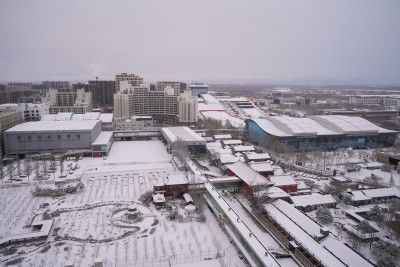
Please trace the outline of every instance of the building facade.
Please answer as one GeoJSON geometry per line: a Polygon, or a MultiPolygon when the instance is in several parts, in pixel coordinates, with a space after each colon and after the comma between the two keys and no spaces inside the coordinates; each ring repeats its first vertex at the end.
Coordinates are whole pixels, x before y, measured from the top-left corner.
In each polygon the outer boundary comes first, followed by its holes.
{"type": "Polygon", "coordinates": [[[165,91],[163,90],[167,87],[172,87],[174,90],[174,95],[179,95],[185,91],[186,89],[186,83],[184,83],[180,81],[158,81],[157,84],[157,91],[165,91]]]}
{"type": "Polygon", "coordinates": [[[4,131],[12,127],[21,123],[23,123],[23,119],[22,114],[19,110],[0,110],[0,161],[4,153],[3,149],[4,150],[2,142],[3,142],[3,135],[4,131]]]}
{"type": "Polygon", "coordinates": [[[89,81],[89,87],[90,91],[92,94],[92,102],[94,107],[107,108],[113,107],[114,105],[114,97],[113,97],[115,93],[115,81],[95,80],[91,80],[93,81],[89,81]]]}
{"type": "Polygon", "coordinates": [[[170,86],[166,86],[163,91],[152,91],[149,84],[143,84],[132,88],[125,80],[120,83],[120,92],[114,94],[114,116],[117,118],[123,118],[128,119],[132,116],[143,115],[151,115],[155,120],[170,123],[177,121],[185,123],[190,123],[197,122],[197,98],[193,97],[187,92],[183,93],[179,95],[175,95],[175,89],[170,86]]]}
{"type": "Polygon", "coordinates": [[[116,74],[115,77],[115,92],[117,92],[121,91],[120,84],[120,82],[125,81],[127,81],[130,86],[139,86],[144,83],[143,78],[134,74],[122,73],[120,74],[116,74]]]}
{"type": "Polygon", "coordinates": [[[14,155],[38,153],[61,153],[73,150],[86,150],[91,151],[91,145],[96,139],[102,131],[102,125],[100,120],[91,120],[87,121],[48,121],[28,122],[17,125],[9,129],[4,132],[5,148],[5,154],[10,155],[14,155]]]}
{"type": "Polygon", "coordinates": [[[395,143],[398,132],[389,130],[379,127],[363,118],[338,115],[323,115],[306,118],[297,118],[285,116],[267,116],[262,119],[258,119],[246,120],[246,128],[248,137],[259,144],[280,152],[289,151],[303,151],[319,149],[333,150],[337,148],[346,148],[350,147],[354,148],[381,147],[391,146],[395,143]]]}
{"type": "Polygon", "coordinates": [[[83,114],[87,112],[92,112],[92,94],[89,92],[85,92],[84,89],[80,89],[75,92],[58,92],[58,90],[49,90],[46,94],[46,96],[42,98],[42,103],[50,105],[49,114],[55,114],[63,112],[71,112],[79,114],[83,114]]]}

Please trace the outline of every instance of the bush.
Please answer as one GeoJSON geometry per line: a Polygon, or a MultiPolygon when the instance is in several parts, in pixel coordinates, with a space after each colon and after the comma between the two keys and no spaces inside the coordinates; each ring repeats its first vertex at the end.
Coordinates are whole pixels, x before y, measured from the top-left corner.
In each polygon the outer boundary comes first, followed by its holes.
{"type": "Polygon", "coordinates": [[[147,206],[151,205],[150,204],[153,200],[153,193],[150,191],[144,193],[139,197],[139,201],[144,205],[147,206]]]}
{"type": "Polygon", "coordinates": [[[5,256],[9,256],[15,254],[17,252],[17,248],[11,247],[13,248],[11,248],[4,250],[2,254],[5,256]]]}
{"type": "Polygon", "coordinates": [[[39,253],[46,253],[51,247],[51,245],[48,245],[46,246],[39,251],[39,253]]]}
{"type": "Polygon", "coordinates": [[[19,258],[12,260],[5,263],[5,266],[16,265],[20,263],[25,259],[23,258],[19,258]]]}
{"type": "Polygon", "coordinates": [[[324,207],[321,207],[317,209],[316,214],[316,218],[321,221],[321,222],[326,224],[334,222],[333,221],[333,217],[329,209],[324,207]]]}

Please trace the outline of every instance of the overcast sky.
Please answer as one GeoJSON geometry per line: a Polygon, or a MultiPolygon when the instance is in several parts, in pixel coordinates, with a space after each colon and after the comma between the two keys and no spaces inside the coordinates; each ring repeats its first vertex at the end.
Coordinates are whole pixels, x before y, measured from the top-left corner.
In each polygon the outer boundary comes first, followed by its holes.
{"type": "Polygon", "coordinates": [[[116,73],[126,72],[140,75],[147,81],[167,80],[231,82],[329,83],[400,84],[400,1],[371,0],[336,0],[332,1],[312,0],[275,1],[259,0],[236,1],[232,0],[153,0],[149,1],[55,0],[0,0],[0,81],[83,80],[89,80],[97,76],[101,79],[113,79],[116,73]]]}

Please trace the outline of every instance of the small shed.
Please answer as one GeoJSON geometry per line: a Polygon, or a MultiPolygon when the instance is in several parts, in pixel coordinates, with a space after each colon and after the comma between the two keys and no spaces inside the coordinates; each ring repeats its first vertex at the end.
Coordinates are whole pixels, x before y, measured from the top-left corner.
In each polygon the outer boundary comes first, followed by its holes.
{"type": "Polygon", "coordinates": [[[187,205],[190,204],[194,204],[194,202],[192,198],[189,193],[185,193],[184,195],[183,193],[183,196],[185,200],[187,205]]]}
{"type": "Polygon", "coordinates": [[[165,199],[164,195],[160,193],[155,193],[157,194],[153,194],[153,202],[154,202],[156,206],[160,206],[164,205],[165,201],[165,199]]]}

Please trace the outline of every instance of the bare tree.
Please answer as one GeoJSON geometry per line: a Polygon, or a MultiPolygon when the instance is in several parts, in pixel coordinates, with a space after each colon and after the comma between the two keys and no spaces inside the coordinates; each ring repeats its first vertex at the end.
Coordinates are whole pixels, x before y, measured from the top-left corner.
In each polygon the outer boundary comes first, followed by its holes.
{"type": "Polygon", "coordinates": [[[21,160],[18,156],[17,160],[16,164],[17,162],[17,172],[19,178],[21,175],[21,160]]]}
{"type": "Polygon", "coordinates": [[[44,178],[48,177],[47,176],[47,174],[48,168],[46,159],[43,159],[42,162],[42,166],[44,174],[44,178]]]}
{"type": "Polygon", "coordinates": [[[31,160],[30,158],[26,158],[23,162],[23,165],[25,170],[27,174],[28,180],[29,181],[30,172],[30,168],[32,164],[31,160]]]}
{"type": "Polygon", "coordinates": [[[3,181],[3,177],[4,173],[3,164],[1,160],[0,161],[0,178],[3,184],[4,182],[3,181]]]}

